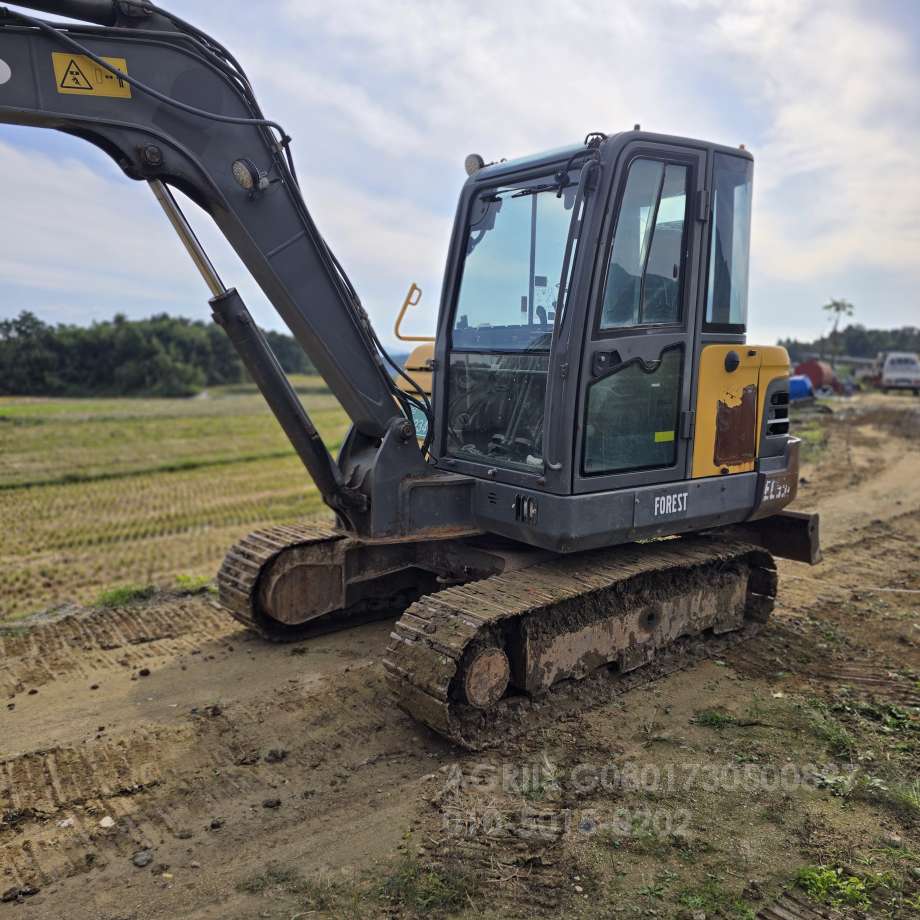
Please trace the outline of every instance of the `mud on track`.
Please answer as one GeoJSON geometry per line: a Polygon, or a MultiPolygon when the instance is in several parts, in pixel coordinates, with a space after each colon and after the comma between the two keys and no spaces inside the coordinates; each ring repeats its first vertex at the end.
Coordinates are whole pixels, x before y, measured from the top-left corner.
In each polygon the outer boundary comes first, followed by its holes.
{"type": "MultiPolygon", "coordinates": [[[[689,809],[689,842],[660,852],[627,835],[617,846],[551,827],[534,838],[511,821],[507,834],[449,834],[449,819],[490,809],[511,817],[523,802],[543,810],[603,808],[605,803],[567,788],[530,795],[478,790],[450,779],[479,765],[482,759],[459,753],[392,707],[379,660],[392,624],[384,621],[291,647],[263,644],[241,629],[207,598],[167,598],[117,611],[73,611],[60,619],[0,632],[0,890],[38,888],[23,904],[0,903],[0,920],[7,916],[117,918],[351,916],[413,916],[424,913],[410,897],[378,893],[410,857],[436,868],[444,879],[473,877],[471,916],[621,916],[674,915],[712,875],[737,895],[752,878],[759,881],[765,901],[748,900],[757,909],[788,887],[798,865],[826,860],[894,831],[920,852],[916,827],[881,808],[855,802],[845,808],[826,791],[810,788],[799,801],[711,796],[690,790],[679,802],[652,796],[653,805],[689,809]],[[269,864],[292,868],[309,879],[328,878],[348,897],[313,900],[279,876],[254,886],[269,864]],[[150,863],[138,869],[131,858],[149,849],[150,863]]],[[[781,562],[779,603],[772,625],[748,645],[630,696],[577,715],[485,757],[492,765],[553,762],[562,774],[575,763],[643,758],[663,766],[669,763],[822,756],[821,741],[792,726],[803,699],[829,699],[845,685],[852,697],[910,709],[920,705],[918,610],[920,593],[920,443],[908,440],[879,452],[875,422],[856,420],[845,434],[835,422],[824,457],[806,474],[799,505],[822,510],[826,561],[816,569],[781,562]],[[763,727],[715,729],[699,724],[699,711],[718,710],[738,716],[756,704],[763,727]],[[849,457],[843,473],[830,454],[846,442],[849,457]]]]}

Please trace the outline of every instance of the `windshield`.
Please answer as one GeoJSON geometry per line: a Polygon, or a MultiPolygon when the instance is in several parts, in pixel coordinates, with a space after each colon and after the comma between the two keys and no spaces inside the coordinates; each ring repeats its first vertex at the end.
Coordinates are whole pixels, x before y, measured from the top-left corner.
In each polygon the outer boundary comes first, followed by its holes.
{"type": "Polygon", "coordinates": [[[560,295],[562,263],[572,215],[576,186],[572,179],[560,195],[557,179],[551,175],[520,185],[486,190],[473,201],[468,229],[466,253],[453,327],[454,350],[497,351],[507,352],[548,349],[560,295]]]}
{"type": "MultiPolygon", "coordinates": [[[[449,361],[447,423],[448,449],[452,455],[475,462],[504,466],[537,474],[543,472],[543,425],[549,353],[557,310],[564,300],[563,262],[573,216],[578,173],[574,173],[561,190],[556,175],[550,174],[525,183],[483,190],[473,201],[466,239],[466,254],[452,329],[452,350],[449,361]]],[[[574,262],[574,242],[568,270],[574,262]]]]}

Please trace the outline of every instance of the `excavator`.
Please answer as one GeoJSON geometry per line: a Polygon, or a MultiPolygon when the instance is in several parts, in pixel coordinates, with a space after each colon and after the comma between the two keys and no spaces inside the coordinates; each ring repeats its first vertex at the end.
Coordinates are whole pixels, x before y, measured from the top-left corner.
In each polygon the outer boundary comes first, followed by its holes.
{"type": "Polygon", "coordinates": [[[435,340],[420,344],[402,367],[387,354],[352,284],[310,215],[297,176],[288,133],[263,114],[246,73],[231,53],[207,33],[147,0],[38,0],[0,8],[0,122],[53,129],[87,141],[110,156],[127,177],[148,184],[211,291],[209,305],[332,513],[329,525],[293,524],[253,532],[230,549],[218,573],[219,601],[229,614],[269,641],[304,640],[322,630],[347,628],[371,618],[398,617],[381,656],[398,706],[457,745],[479,749],[714,654],[754,634],[772,611],[777,588],[776,556],[813,564],[819,560],[818,516],[786,510],[798,491],[799,440],[789,433],[789,358],[784,348],[746,343],[753,159],[746,149],[640,130],[588,134],[582,142],[526,157],[489,163],[469,155],[447,255],[435,340]],[[210,215],[348,415],[352,426],[336,458],[331,455],[237,291],[224,285],[172,193],[177,190],[210,215]],[[71,20],[35,18],[35,11],[71,20]]]}

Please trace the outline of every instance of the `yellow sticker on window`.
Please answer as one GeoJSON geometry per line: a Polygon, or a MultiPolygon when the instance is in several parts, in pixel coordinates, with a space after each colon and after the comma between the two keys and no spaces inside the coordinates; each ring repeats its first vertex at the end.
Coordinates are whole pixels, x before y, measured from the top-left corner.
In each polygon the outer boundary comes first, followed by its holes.
{"type": "MultiPolygon", "coordinates": [[[[52,60],[57,91],[62,94],[69,94],[127,99],[131,99],[131,88],[129,83],[102,67],[90,58],[83,55],[60,52],[52,52],[52,60]]],[[[102,60],[127,74],[127,61],[123,58],[103,57],[102,60]]]]}
{"type": "Polygon", "coordinates": [[[654,439],[656,443],[673,442],[675,438],[675,433],[672,429],[671,431],[661,431],[655,432],[654,439]]]}

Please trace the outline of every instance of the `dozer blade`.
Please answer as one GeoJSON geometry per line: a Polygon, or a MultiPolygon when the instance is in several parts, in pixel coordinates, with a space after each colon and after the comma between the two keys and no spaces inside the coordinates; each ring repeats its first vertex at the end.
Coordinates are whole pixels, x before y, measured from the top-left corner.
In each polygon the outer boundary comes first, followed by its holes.
{"type": "Polygon", "coordinates": [[[493,745],[510,736],[556,720],[562,712],[569,712],[704,658],[753,633],[772,611],[777,585],[775,565],[769,552],[744,542],[693,537],[610,549],[561,558],[445,590],[415,602],[396,624],[384,663],[401,708],[460,746],[475,750],[493,745]]]}

